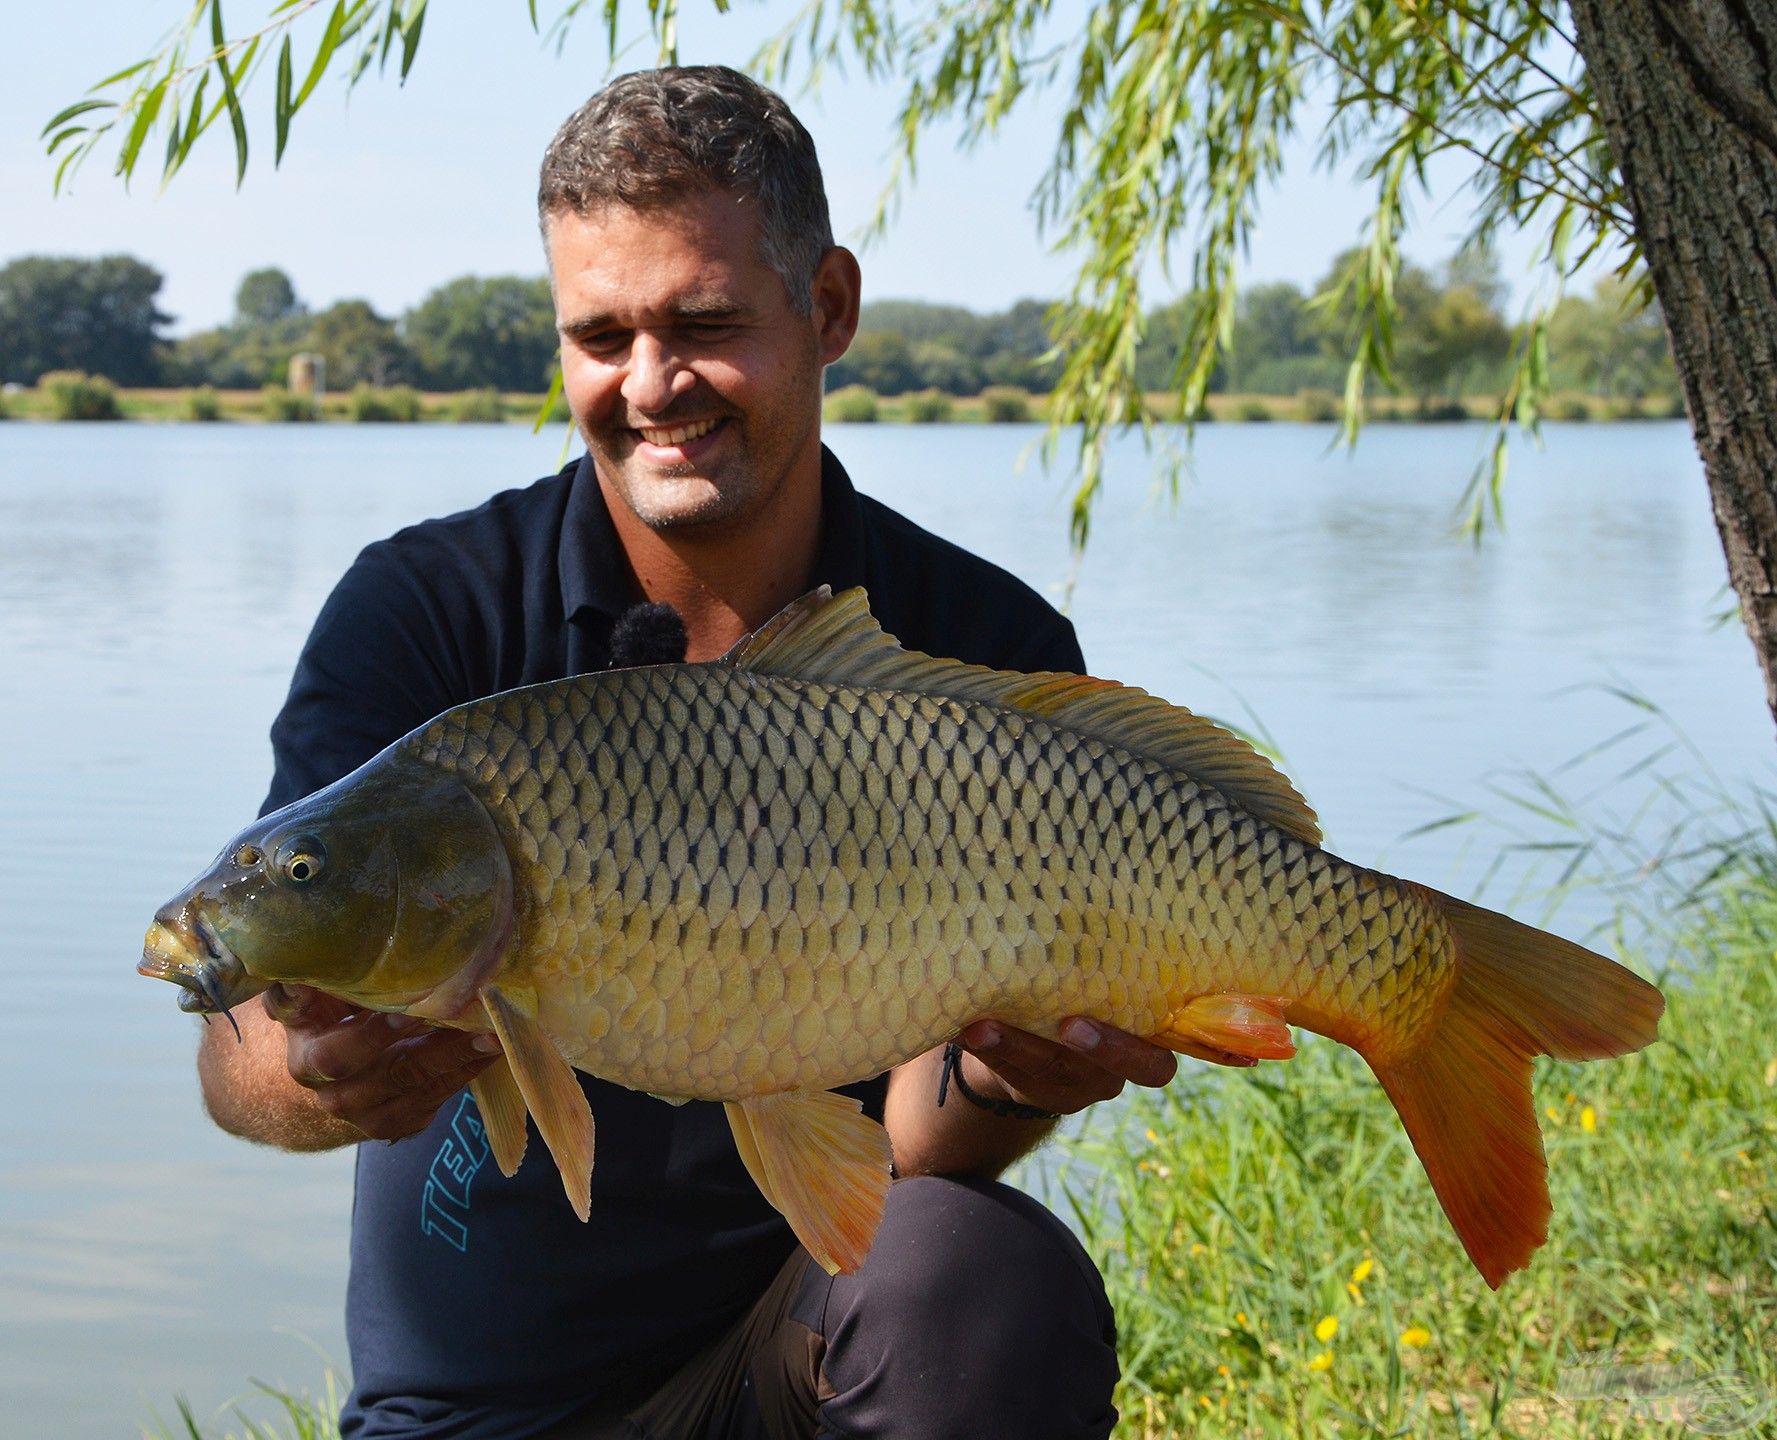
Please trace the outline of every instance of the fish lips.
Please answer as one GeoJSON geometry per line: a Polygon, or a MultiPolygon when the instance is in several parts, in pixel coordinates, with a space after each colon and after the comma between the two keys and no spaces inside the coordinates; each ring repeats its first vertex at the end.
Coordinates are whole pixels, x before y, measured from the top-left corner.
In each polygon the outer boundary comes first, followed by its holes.
{"type": "Polygon", "coordinates": [[[206,918],[186,908],[174,912],[170,907],[158,914],[145,940],[143,955],[137,966],[139,974],[172,982],[183,989],[178,1002],[182,1011],[206,1016],[227,1011],[267,989],[269,982],[251,975],[206,918]]]}

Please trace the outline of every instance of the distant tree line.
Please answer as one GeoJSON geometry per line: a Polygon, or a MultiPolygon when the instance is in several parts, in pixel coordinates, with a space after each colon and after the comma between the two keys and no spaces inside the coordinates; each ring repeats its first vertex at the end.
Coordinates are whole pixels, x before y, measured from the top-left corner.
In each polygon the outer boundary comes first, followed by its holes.
{"type": "MultiPolygon", "coordinates": [[[[1428,409],[1463,396],[1498,395],[1509,379],[1512,326],[1505,313],[1505,292],[1490,255],[1465,253],[1435,270],[1405,263],[1394,286],[1398,308],[1391,370],[1395,389],[1428,409]]],[[[1342,255],[1311,294],[1287,282],[1253,286],[1238,296],[1229,355],[1212,378],[1210,391],[1292,396],[1306,390],[1341,391],[1353,346],[1349,318],[1317,298],[1333,295],[1351,257],[1342,255]]],[[[1629,288],[1617,278],[1605,278],[1588,298],[1573,294],[1562,299],[1550,321],[1549,346],[1552,388],[1615,398],[1677,397],[1678,384],[1658,307],[1632,310],[1629,288]]],[[[1173,388],[1181,341],[1196,298],[1188,296],[1151,313],[1136,365],[1141,385],[1152,392],[1173,388]]]]}
{"type": "MultiPolygon", "coordinates": [[[[361,298],[311,310],[282,269],[260,268],[242,277],[229,323],[176,339],[165,335],[172,319],[156,307],[163,277],[154,268],[125,255],[99,258],[25,257],[0,268],[0,380],[30,385],[47,371],[84,370],[126,386],[181,385],[238,389],[282,382],[297,351],[323,355],[329,389],[406,384],[432,390],[540,391],[549,384],[558,341],[545,277],[461,277],[439,286],[400,317],[383,316],[361,298]]],[[[1000,312],[980,314],[959,306],[889,299],[865,304],[854,345],[827,373],[830,391],[859,385],[886,397],[925,391],[968,397],[994,386],[1046,392],[1055,376],[1048,302],[1027,298],[1000,312]]],[[[1496,394],[1506,382],[1511,338],[1503,288],[1490,255],[1465,252],[1435,270],[1407,264],[1398,279],[1393,380],[1424,408],[1465,395],[1496,394]]],[[[1339,310],[1314,299],[1335,289],[1343,257],[1311,295],[1288,282],[1255,286],[1240,295],[1230,353],[1211,382],[1213,391],[1267,395],[1341,389],[1351,341],[1339,310]]],[[[1555,388],[1629,399],[1677,392],[1665,335],[1657,310],[1627,314],[1625,286],[1606,279],[1590,297],[1568,296],[1553,318],[1549,344],[1555,388]]],[[[1136,363],[1140,383],[1151,392],[1173,388],[1182,339],[1197,298],[1188,295],[1150,312],[1136,363]]]]}
{"type": "Polygon", "coordinates": [[[241,389],[285,382],[291,356],[301,351],[323,355],[329,389],[407,384],[438,390],[496,389],[539,393],[550,385],[557,343],[549,285],[544,277],[464,277],[442,284],[401,317],[384,316],[363,299],[342,300],[314,310],[300,298],[290,277],[277,267],[252,271],[237,286],[234,317],[224,325],[174,339],[164,334],[171,321],[154,303],[163,281],[158,271],[137,260],[115,255],[97,260],[27,257],[0,268],[0,381],[33,384],[45,371],[78,370],[102,374],[125,386],[174,385],[241,389]]]}
{"type": "Polygon", "coordinates": [[[1029,298],[1002,312],[982,315],[957,306],[898,300],[871,301],[862,307],[860,329],[846,355],[827,369],[827,386],[830,391],[860,384],[881,395],[897,395],[930,389],[957,396],[972,396],[991,386],[1014,386],[1033,391],[1048,391],[1058,370],[1046,357],[1052,346],[1048,320],[1050,304],[1029,298]]]}

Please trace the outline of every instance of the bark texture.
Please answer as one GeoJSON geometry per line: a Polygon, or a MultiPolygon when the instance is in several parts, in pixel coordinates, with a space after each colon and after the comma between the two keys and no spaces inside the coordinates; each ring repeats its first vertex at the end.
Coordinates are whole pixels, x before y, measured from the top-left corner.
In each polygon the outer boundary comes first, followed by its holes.
{"type": "Polygon", "coordinates": [[[1777,5],[1770,0],[1569,0],[1579,40],[1667,325],[1733,585],[1763,674],[1768,706],[1777,722],[1777,5]]]}

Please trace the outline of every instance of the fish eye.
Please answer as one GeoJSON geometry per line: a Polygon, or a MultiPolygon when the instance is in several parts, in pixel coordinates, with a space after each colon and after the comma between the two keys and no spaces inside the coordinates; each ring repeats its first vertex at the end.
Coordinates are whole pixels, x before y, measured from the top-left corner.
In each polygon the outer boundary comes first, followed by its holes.
{"type": "Polygon", "coordinates": [[[233,860],[236,865],[242,868],[252,868],[258,866],[263,859],[263,852],[256,846],[249,844],[244,844],[234,853],[233,860]]]}
{"type": "Polygon", "coordinates": [[[276,870],[291,886],[302,887],[313,884],[322,874],[325,864],[325,850],[318,838],[311,835],[300,835],[287,840],[279,848],[274,861],[276,870]]]}

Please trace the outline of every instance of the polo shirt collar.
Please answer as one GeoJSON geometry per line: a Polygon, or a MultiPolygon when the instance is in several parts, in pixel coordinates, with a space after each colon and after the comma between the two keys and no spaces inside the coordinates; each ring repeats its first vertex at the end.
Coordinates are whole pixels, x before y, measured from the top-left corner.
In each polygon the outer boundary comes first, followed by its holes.
{"type": "MultiPolygon", "coordinates": [[[[582,455],[574,468],[564,512],[558,559],[563,615],[571,621],[593,611],[613,619],[641,600],[608,510],[590,455],[582,455]]],[[[866,582],[866,542],[863,510],[856,491],[839,460],[823,445],[821,455],[822,518],[813,582],[830,586],[837,592],[866,582]]]]}
{"type": "Polygon", "coordinates": [[[572,622],[591,612],[615,619],[641,599],[606,504],[590,454],[583,454],[574,468],[560,535],[558,563],[564,617],[572,622]]]}
{"type": "Polygon", "coordinates": [[[821,533],[812,580],[813,585],[827,584],[837,593],[866,583],[867,553],[864,515],[859,496],[839,460],[823,444],[822,451],[822,508],[821,533]]]}

